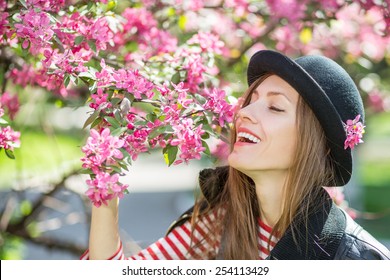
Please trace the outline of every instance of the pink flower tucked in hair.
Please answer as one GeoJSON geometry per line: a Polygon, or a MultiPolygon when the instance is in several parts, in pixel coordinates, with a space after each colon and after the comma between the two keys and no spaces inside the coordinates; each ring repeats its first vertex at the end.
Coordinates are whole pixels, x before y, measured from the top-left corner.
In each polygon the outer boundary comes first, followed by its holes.
{"type": "Polygon", "coordinates": [[[346,139],[344,143],[344,149],[351,148],[352,150],[356,144],[363,143],[363,142],[362,138],[365,131],[364,130],[364,126],[361,121],[359,121],[360,117],[361,117],[359,113],[354,120],[347,120],[347,124],[343,124],[346,131],[346,135],[347,135],[346,139]]]}

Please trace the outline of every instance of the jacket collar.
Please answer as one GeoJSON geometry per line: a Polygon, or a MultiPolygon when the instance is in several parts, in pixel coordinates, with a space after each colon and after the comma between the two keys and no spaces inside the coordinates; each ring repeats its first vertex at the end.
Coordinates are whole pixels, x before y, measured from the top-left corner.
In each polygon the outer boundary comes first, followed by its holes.
{"type": "Polygon", "coordinates": [[[310,210],[312,214],[309,216],[307,226],[304,221],[297,222],[300,219],[294,219],[292,224],[271,251],[268,259],[291,260],[317,259],[328,260],[334,259],[346,226],[346,219],[342,212],[333,202],[326,191],[324,189],[317,201],[314,201],[310,210]],[[322,204],[322,208],[317,206],[322,204]]]}

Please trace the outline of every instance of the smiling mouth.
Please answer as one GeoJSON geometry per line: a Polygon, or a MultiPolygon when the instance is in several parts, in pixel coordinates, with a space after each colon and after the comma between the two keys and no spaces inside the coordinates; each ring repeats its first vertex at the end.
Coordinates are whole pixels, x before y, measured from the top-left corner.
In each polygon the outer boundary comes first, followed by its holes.
{"type": "Polygon", "coordinates": [[[245,132],[239,132],[237,135],[237,142],[241,142],[248,143],[256,144],[261,142],[261,140],[255,136],[245,132]]]}

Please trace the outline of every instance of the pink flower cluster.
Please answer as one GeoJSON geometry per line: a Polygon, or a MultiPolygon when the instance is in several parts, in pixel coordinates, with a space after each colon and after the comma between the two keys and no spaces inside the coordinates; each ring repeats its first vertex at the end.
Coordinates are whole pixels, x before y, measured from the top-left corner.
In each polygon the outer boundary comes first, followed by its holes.
{"type": "MultiPolygon", "coordinates": [[[[13,151],[14,148],[18,148],[20,145],[20,132],[16,131],[15,131],[9,126],[5,127],[0,127],[0,149],[2,148],[13,151]]],[[[0,118],[2,114],[1,110],[2,110],[0,107],[0,118]]]]}
{"type": "Polygon", "coordinates": [[[108,67],[103,59],[100,64],[102,68],[101,71],[96,73],[97,82],[97,86],[100,87],[114,86],[118,89],[124,89],[131,94],[137,99],[141,99],[144,96],[149,99],[153,98],[154,93],[153,91],[154,87],[153,83],[148,80],[142,76],[138,70],[122,69],[116,70],[109,66],[108,67]]]}
{"type": "Polygon", "coordinates": [[[355,145],[358,145],[359,143],[363,143],[363,142],[362,138],[365,131],[364,130],[364,126],[361,121],[359,121],[361,116],[359,115],[358,114],[354,120],[347,120],[346,124],[344,124],[344,126],[346,133],[346,139],[344,143],[344,149],[348,148],[353,149],[355,145]]]}
{"type": "Polygon", "coordinates": [[[89,188],[86,192],[86,194],[90,199],[96,207],[99,207],[103,204],[107,205],[107,201],[108,201],[116,197],[122,198],[124,192],[128,186],[124,185],[119,182],[119,174],[114,174],[112,175],[108,173],[103,172],[96,174],[95,178],[86,181],[89,188]]]}
{"type": "Polygon", "coordinates": [[[82,159],[83,165],[82,163],[83,168],[89,169],[93,172],[92,179],[87,181],[89,188],[86,193],[95,206],[99,207],[102,203],[106,204],[108,200],[116,196],[121,197],[127,186],[122,184],[118,181],[119,175],[117,174],[111,175],[112,169],[117,160],[123,159],[123,155],[120,149],[124,146],[125,142],[117,137],[110,135],[110,131],[109,128],[104,128],[101,132],[91,129],[90,136],[87,140],[86,145],[82,149],[85,155],[82,159]]]}
{"type": "Polygon", "coordinates": [[[130,93],[133,94],[136,99],[141,99],[143,94],[149,99],[153,98],[154,93],[153,91],[154,85],[146,79],[140,74],[138,70],[120,69],[118,71],[114,71],[112,76],[114,83],[115,81],[117,89],[124,89],[130,93]]]}
{"type": "MultiPolygon", "coordinates": [[[[169,53],[174,52],[177,48],[178,39],[174,37],[168,32],[160,29],[157,22],[152,13],[143,8],[128,8],[121,14],[126,21],[123,25],[123,32],[116,34],[115,43],[122,45],[126,42],[131,41],[137,42],[139,51],[142,53],[142,58],[147,59],[152,56],[163,53],[169,53]]],[[[133,59],[132,53],[127,56],[128,61],[133,59]]]]}
{"type": "Polygon", "coordinates": [[[194,159],[201,159],[201,154],[205,149],[203,146],[201,136],[205,133],[202,129],[202,125],[195,127],[194,126],[193,120],[188,118],[189,119],[182,119],[179,124],[172,126],[175,132],[175,136],[173,140],[171,140],[170,145],[174,146],[178,146],[180,150],[180,160],[176,160],[174,163],[175,165],[179,164],[183,162],[188,163],[189,160],[194,159]]]}
{"type": "Polygon", "coordinates": [[[204,89],[202,95],[207,98],[207,102],[203,105],[204,109],[214,113],[213,116],[220,126],[222,127],[226,124],[232,123],[234,115],[234,111],[233,106],[229,104],[226,100],[226,95],[225,91],[215,88],[210,89],[204,89]]]}
{"type": "Polygon", "coordinates": [[[58,12],[65,4],[65,0],[26,0],[26,4],[29,8],[36,9],[40,9],[44,11],[54,12],[58,12]]]}
{"type": "Polygon", "coordinates": [[[284,18],[288,19],[291,23],[295,23],[303,18],[305,15],[306,8],[308,0],[297,1],[287,0],[266,0],[266,2],[270,9],[272,15],[273,13],[274,17],[280,18],[284,18]]]}
{"type": "Polygon", "coordinates": [[[7,92],[4,92],[3,95],[0,96],[0,105],[7,109],[8,115],[12,121],[19,110],[19,100],[17,95],[12,95],[7,92]]]}
{"type": "Polygon", "coordinates": [[[8,31],[8,27],[7,26],[9,23],[8,18],[9,14],[7,12],[3,12],[0,6],[0,34],[2,34],[0,38],[0,44],[1,44],[3,40],[2,39],[4,33],[5,35],[8,31]]]}
{"type": "Polygon", "coordinates": [[[125,145],[124,147],[131,157],[132,161],[137,159],[139,154],[143,153],[148,151],[148,137],[151,131],[152,130],[148,127],[139,127],[132,132],[134,133],[131,133],[125,137],[125,145]]]}
{"type": "Polygon", "coordinates": [[[18,38],[23,42],[22,45],[23,49],[29,48],[31,53],[34,55],[38,54],[43,48],[50,47],[52,38],[54,34],[49,17],[46,13],[42,12],[36,12],[35,9],[30,9],[28,10],[23,10],[19,16],[21,23],[15,24],[16,32],[18,38]]]}
{"type": "Polygon", "coordinates": [[[219,36],[216,35],[211,33],[199,32],[187,41],[188,46],[189,45],[196,44],[200,46],[202,52],[212,53],[217,54],[223,54],[224,42],[220,40],[219,36]]]}

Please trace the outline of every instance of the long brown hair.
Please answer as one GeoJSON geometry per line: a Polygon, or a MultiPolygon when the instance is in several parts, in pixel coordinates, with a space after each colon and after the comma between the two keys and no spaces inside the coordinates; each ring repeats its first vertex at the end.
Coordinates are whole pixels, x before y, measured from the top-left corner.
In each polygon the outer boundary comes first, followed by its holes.
{"type": "MultiPolygon", "coordinates": [[[[318,121],[312,111],[303,99],[299,96],[296,113],[297,137],[296,149],[293,160],[284,188],[282,211],[281,216],[273,228],[272,236],[281,237],[290,226],[292,230],[294,239],[299,232],[294,230],[294,224],[301,222],[307,223],[311,201],[319,195],[322,186],[333,184],[333,166],[331,162],[324,133],[318,121]]],[[[258,220],[260,216],[259,206],[253,181],[247,175],[229,166],[228,177],[221,192],[216,201],[201,209],[200,205],[205,205],[205,198],[201,197],[195,207],[192,221],[194,226],[200,220],[203,214],[213,209],[224,209],[218,222],[210,225],[210,231],[217,236],[222,236],[222,241],[215,238],[210,239],[217,245],[222,242],[222,251],[218,256],[224,259],[259,259],[258,228],[258,220]]],[[[253,91],[268,77],[273,74],[266,74],[258,79],[249,87],[244,96],[243,108],[248,105],[253,91]]],[[[233,146],[236,138],[236,132],[234,126],[231,132],[231,146],[233,146]]],[[[200,244],[193,244],[194,248],[200,244]]]]}

